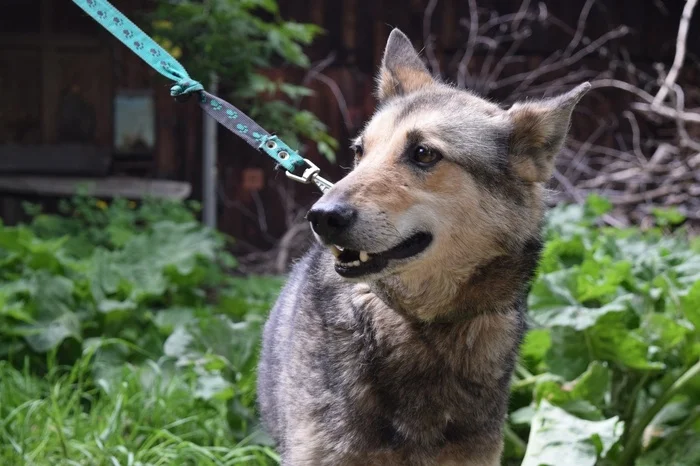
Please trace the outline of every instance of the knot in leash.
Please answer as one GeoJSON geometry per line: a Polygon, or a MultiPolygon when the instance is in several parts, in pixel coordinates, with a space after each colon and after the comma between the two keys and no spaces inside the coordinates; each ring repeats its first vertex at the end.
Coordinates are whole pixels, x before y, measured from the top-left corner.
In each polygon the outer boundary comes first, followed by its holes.
{"type": "Polygon", "coordinates": [[[171,87],[170,93],[172,97],[177,97],[182,96],[203,90],[204,89],[201,83],[191,79],[184,79],[179,81],[171,87]]]}
{"type": "Polygon", "coordinates": [[[190,78],[188,74],[183,70],[178,70],[166,65],[164,67],[166,72],[170,74],[172,78],[176,79],[176,84],[171,87],[170,91],[170,95],[180,100],[183,98],[188,98],[192,93],[204,90],[203,85],[199,82],[190,78]]]}

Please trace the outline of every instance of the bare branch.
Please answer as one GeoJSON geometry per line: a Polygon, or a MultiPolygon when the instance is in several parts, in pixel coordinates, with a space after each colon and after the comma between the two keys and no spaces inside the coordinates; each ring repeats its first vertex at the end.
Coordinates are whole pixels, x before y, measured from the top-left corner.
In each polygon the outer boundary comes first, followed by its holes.
{"type": "Polygon", "coordinates": [[[472,58],[477,41],[476,42],[479,27],[478,22],[479,21],[476,0],[468,0],[470,18],[469,27],[469,35],[465,52],[460,61],[458,69],[457,80],[458,86],[462,88],[466,87],[467,81],[469,77],[468,66],[469,62],[472,58]]]}
{"type": "Polygon", "coordinates": [[[676,52],[671,69],[663,83],[659,91],[651,103],[653,107],[659,106],[666,98],[670,89],[674,86],[679,72],[685,60],[687,36],[690,20],[692,17],[694,9],[698,0],[686,0],[686,2],[680,22],[676,45],[676,52]]]}
{"type": "Polygon", "coordinates": [[[565,51],[565,56],[570,56],[571,54],[579,44],[583,36],[589,13],[592,7],[596,0],[587,0],[583,7],[578,19],[577,28],[573,38],[568,45],[565,51]]]}
{"type": "Polygon", "coordinates": [[[651,104],[641,103],[632,103],[632,108],[636,110],[644,112],[655,113],[661,116],[671,119],[677,119],[679,118],[686,122],[693,123],[700,123],[700,112],[691,112],[679,110],[668,107],[662,106],[655,108],[653,108],[651,104]]]}
{"type": "Polygon", "coordinates": [[[629,111],[624,111],[623,116],[629,121],[632,131],[632,138],[634,153],[638,161],[642,166],[646,165],[647,161],[642,151],[641,146],[641,138],[639,126],[637,121],[633,113],[629,111]]]}
{"type": "Polygon", "coordinates": [[[353,126],[346,100],[341,90],[335,81],[328,77],[322,74],[322,71],[332,64],[335,59],[335,53],[331,53],[324,59],[320,61],[309,69],[302,81],[302,86],[307,86],[310,81],[314,79],[326,85],[332,92],[337,103],[347,130],[351,131],[353,126]]]}
{"type": "Polygon", "coordinates": [[[440,73],[440,64],[435,54],[434,41],[434,37],[431,33],[431,28],[432,16],[439,0],[430,0],[430,1],[424,13],[423,24],[423,35],[425,52],[431,67],[432,72],[439,75],[440,73]]]}
{"type": "Polygon", "coordinates": [[[530,4],[530,0],[523,0],[518,11],[515,16],[512,22],[511,26],[511,30],[515,33],[519,28],[520,24],[524,19],[529,8],[530,4]]]}
{"type": "Polygon", "coordinates": [[[601,49],[604,45],[613,40],[621,38],[629,33],[629,29],[625,26],[619,26],[619,27],[606,33],[576,53],[570,56],[543,67],[542,66],[529,73],[515,91],[516,93],[521,89],[528,86],[536,79],[543,74],[564,69],[576,63],[587,56],[601,49]]]}

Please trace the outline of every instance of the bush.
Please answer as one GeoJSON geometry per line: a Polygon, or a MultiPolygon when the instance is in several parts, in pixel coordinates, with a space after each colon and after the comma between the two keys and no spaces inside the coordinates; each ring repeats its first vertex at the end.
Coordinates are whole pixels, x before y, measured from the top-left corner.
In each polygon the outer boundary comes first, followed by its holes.
{"type": "Polygon", "coordinates": [[[205,84],[211,73],[217,73],[224,96],[269,131],[274,131],[294,149],[301,148],[301,138],[307,138],[315,142],[320,153],[330,160],[335,160],[335,151],[338,147],[337,141],[328,134],[326,126],[311,112],[299,110],[294,104],[298,99],[313,94],[308,88],[269,78],[264,71],[284,64],[306,69],[310,63],[302,48],[323,31],[316,25],[285,21],[281,18],[277,0],[167,0],[160,3],[150,18],[150,32],[156,40],[186,67],[192,76],[205,84]]]}
{"type": "Polygon", "coordinates": [[[675,218],[674,224],[682,220],[666,212],[658,212],[660,227],[644,232],[634,229],[617,229],[597,226],[596,218],[610,208],[606,200],[593,196],[586,205],[559,206],[549,214],[546,248],[529,299],[532,328],[527,335],[522,350],[522,363],[513,386],[512,411],[509,418],[509,457],[520,460],[525,446],[516,435],[530,436],[522,465],[561,464],[562,458],[567,458],[567,464],[586,465],[603,464],[648,466],[658,464],[698,464],[700,460],[700,412],[697,408],[700,393],[700,242],[689,243],[682,231],[672,235],[663,235],[668,218],[675,218]]]}
{"type": "Polygon", "coordinates": [[[166,221],[177,223],[194,223],[201,206],[197,201],[187,201],[183,203],[167,200],[147,199],[139,203],[122,198],[115,199],[110,203],[80,193],[69,199],[62,199],[57,207],[61,215],[51,215],[43,214],[39,205],[24,203],[24,209],[32,218],[31,229],[40,239],[65,238],[65,247],[71,256],[80,258],[90,256],[96,247],[102,247],[111,250],[122,247],[135,235],[152,230],[155,223],[166,221]]]}

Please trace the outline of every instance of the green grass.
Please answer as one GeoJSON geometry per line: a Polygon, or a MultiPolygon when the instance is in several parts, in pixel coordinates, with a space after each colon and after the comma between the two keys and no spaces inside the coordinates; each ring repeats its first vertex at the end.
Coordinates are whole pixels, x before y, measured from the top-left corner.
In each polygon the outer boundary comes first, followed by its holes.
{"type": "Polygon", "coordinates": [[[57,367],[49,360],[50,371],[43,377],[32,375],[29,367],[19,370],[0,360],[0,464],[7,466],[16,465],[199,465],[203,466],[226,465],[274,465],[278,460],[276,453],[268,446],[250,444],[252,439],[236,442],[227,421],[226,408],[222,403],[211,403],[194,397],[195,382],[183,377],[173,376],[175,372],[165,364],[151,362],[140,367],[124,365],[111,384],[100,378],[95,384],[91,375],[91,355],[86,355],[69,368],[57,367]]]}
{"type": "Polygon", "coordinates": [[[30,224],[11,228],[0,224],[0,466],[28,465],[267,465],[279,462],[268,438],[258,431],[255,408],[255,370],[260,328],[281,284],[278,278],[233,278],[230,272],[236,261],[225,251],[226,239],[202,226],[186,205],[151,200],[138,205],[119,200],[110,204],[80,196],[62,205],[63,216],[47,215],[30,206],[34,218],[30,224]]]}

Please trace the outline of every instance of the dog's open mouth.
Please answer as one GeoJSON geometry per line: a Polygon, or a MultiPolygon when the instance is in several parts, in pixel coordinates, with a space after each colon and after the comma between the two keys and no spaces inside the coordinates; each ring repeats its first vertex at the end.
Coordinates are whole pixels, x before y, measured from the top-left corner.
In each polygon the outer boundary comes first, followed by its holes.
{"type": "Polygon", "coordinates": [[[413,235],[394,247],[386,251],[378,253],[369,253],[365,251],[358,251],[333,245],[330,246],[331,251],[336,257],[335,269],[337,273],[344,277],[351,278],[377,273],[384,269],[388,264],[389,260],[396,260],[405,259],[416,255],[423,251],[429,246],[432,241],[432,235],[429,233],[422,232],[413,235]]]}

